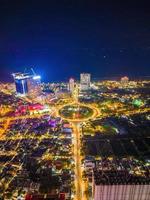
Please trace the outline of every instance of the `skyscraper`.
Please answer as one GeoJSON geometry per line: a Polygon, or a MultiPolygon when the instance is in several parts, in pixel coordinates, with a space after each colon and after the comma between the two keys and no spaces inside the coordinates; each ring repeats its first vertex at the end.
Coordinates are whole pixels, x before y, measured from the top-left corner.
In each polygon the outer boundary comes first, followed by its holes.
{"type": "Polygon", "coordinates": [[[88,90],[90,89],[91,75],[92,74],[87,73],[83,73],[81,74],[80,75],[80,87],[81,91],[88,90]]]}
{"type": "Polygon", "coordinates": [[[71,93],[74,91],[75,85],[75,80],[72,78],[70,78],[69,81],[68,88],[71,93]]]}
{"type": "Polygon", "coordinates": [[[27,80],[31,77],[27,74],[19,73],[15,73],[16,74],[13,74],[14,81],[15,83],[17,96],[18,95],[24,96],[27,95],[28,91],[28,87],[27,80]]]}
{"type": "Polygon", "coordinates": [[[41,81],[41,77],[37,75],[33,75],[30,79],[29,78],[27,84],[28,82],[28,94],[29,96],[36,97],[40,95],[41,91],[41,86],[40,88],[41,81]]]}
{"type": "Polygon", "coordinates": [[[40,76],[35,75],[31,75],[27,73],[14,73],[13,76],[16,88],[16,91],[17,95],[24,96],[29,95],[27,96],[36,97],[40,94],[41,91],[40,86],[41,79],[40,76]]]}
{"type": "Polygon", "coordinates": [[[126,170],[117,170],[96,169],[93,173],[93,180],[92,178],[93,184],[93,199],[96,200],[131,200],[131,199],[135,200],[139,199],[140,200],[148,200],[149,198],[149,194],[150,188],[149,179],[145,176],[132,174],[126,170]]]}

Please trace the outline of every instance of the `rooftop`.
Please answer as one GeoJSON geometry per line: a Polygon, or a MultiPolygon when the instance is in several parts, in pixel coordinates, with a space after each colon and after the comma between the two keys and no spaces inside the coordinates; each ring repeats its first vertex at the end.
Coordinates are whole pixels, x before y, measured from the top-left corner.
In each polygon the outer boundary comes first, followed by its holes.
{"type": "Polygon", "coordinates": [[[146,185],[150,184],[150,180],[149,173],[148,173],[143,176],[139,175],[131,174],[126,170],[96,170],[98,169],[94,170],[94,176],[95,184],[98,185],[135,185],[146,185]]]}

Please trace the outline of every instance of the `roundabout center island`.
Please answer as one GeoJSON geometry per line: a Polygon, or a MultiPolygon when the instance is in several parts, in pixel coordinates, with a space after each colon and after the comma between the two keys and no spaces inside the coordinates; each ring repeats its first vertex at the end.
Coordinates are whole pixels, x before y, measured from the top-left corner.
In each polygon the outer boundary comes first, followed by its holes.
{"type": "Polygon", "coordinates": [[[96,109],[90,105],[87,105],[79,103],[71,103],[73,104],[68,104],[64,106],[63,106],[60,108],[58,113],[60,117],[66,120],[77,122],[84,121],[91,119],[96,117],[98,113],[97,114],[97,109],[96,109]]]}

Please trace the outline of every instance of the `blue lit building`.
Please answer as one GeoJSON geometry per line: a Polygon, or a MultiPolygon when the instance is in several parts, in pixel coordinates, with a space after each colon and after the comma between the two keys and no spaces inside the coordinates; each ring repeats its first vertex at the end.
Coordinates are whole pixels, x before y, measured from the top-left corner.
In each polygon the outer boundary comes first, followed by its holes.
{"type": "Polygon", "coordinates": [[[40,88],[41,79],[40,76],[27,74],[28,73],[15,73],[14,75],[13,73],[14,83],[15,81],[16,91],[17,95],[22,96],[27,96],[25,95],[32,96],[38,96],[41,91],[40,88]]]}

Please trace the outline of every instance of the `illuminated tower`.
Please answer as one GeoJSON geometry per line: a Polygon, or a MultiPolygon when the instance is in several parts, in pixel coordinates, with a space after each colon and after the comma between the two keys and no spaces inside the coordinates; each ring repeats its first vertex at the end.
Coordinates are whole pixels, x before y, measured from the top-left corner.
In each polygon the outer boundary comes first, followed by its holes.
{"type": "Polygon", "coordinates": [[[30,79],[29,78],[27,83],[28,85],[28,95],[32,97],[36,97],[35,98],[39,96],[41,92],[41,85],[40,87],[41,81],[41,77],[37,75],[33,75],[30,79]]]}
{"type": "Polygon", "coordinates": [[[82,91],[87,90],[91,89],[90,88],[91,76],[91,74],[87,73],[84,73],[80,74],[80,88],[82,91]]]}
{"type": "Polygon", "coordinates": [[[68,88],[71,93],[74,91],[75,85],[75,80],[72,78],[70,78],[69,81],[68,88]]]}
{"type": "Polygon", "coordinates": [[[28,83],[27,83],[29,78],[31,77],[27,74],[19,73],[15,73],[14,75],[13,73],[14,83],[15,81],[16,91],[17,95],[24,96],[28,94],[28,83]]]}
{"type": "Polygon", "coordinates": [[[22,73],[14,73],[13,76],[16,88],[16,91],[17,95],[22,96],[38,97],[39,94],[40,96],[41,90],[40,84],[41,82],[41,77],[34,74],[22,73]]]}

